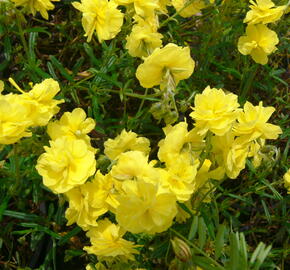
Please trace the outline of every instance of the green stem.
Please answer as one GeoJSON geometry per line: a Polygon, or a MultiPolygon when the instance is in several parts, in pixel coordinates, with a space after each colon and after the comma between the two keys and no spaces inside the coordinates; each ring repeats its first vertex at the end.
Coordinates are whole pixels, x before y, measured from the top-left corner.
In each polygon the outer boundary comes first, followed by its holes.
{"type": "Polygon", "coordinates": [[[171,228],[168,230],[170,230],[183,240],[197,252],[208,258],[212,263],[213,264],[217,266],[219,270],[225,270],[225,268],[216,261],[209,256],[202,250],[195,245],[185,237],[178,232],[171,228]]]}
{"type": "Polygon", "coordinates": [[[178,15],[191,4],[196,0],[191,0],[185,4],[180,10],[176,11],[173,15],[169,17],[161,24],[160,24],[159,28],[160,28],[167,24],[167,23],[178,15]]]}
{"type": "MultiPolygon", "coordinates": [[[[123,94],[127,96],[141,99],[154,101],[158,101],[159,100],[154,97],[158,97],[161,95],[158,93],[150,95],[143,95],[132,93],[124,92],[123,94]]],[[[119,90],[105,89],[100,89],[97,91],[102,91],[107,92],[119,94],[120,92],[119,90]]]]}
{"type": "MultiPolygon", "coordinates": [[[[140,113],[143,107],[145,99],[142,99],[139,107],[137,113],[137,115],[140,113]]],[[[148,92],[148,88],[146,88],[145,91],[144,96],[147,96],[148,92]]]]}
{"type": "Polygon", "coordinates": [[[18,10],[16,12],[16,21],[19,33],[20,39],[24,49],[25,53],[27,57],[28,59],[29,57],[29,52],[27,43],[25,38],[23,29],[21,24],[20,17],[21,16],[18,10]]]}

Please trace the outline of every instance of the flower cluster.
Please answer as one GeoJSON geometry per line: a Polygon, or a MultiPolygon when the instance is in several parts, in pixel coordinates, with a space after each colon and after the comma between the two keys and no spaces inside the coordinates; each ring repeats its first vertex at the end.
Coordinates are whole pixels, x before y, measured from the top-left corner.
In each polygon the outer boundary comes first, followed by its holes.
{"type": "Polygon", "coordinates": [[[250,0],[250,10],[247,14],[243,22],[248,24],[246,31],[246,35],[239,38],[238,45],[238,49],[241,54],[246,55],[250,55],[255,62],[263,65],[267,64],[268,60],[268,55],[276,51],[277,50],[276,46],[279,42],[278,36],[274,31],[269,29],[266,25],[277,21],[281,18],[287,7],[286,5],[276,7],[274,3],[270,0],[256,0],[256,3],[254,0],[250,0]]]}
{"type": "Polygon", "coordinates": [[[69,204],[65,214],[69,225],[76,223],[87,232],[91,245],[84,248],[88,253],[96,254],[100,261],[110,261],[114,258],[125,260],[133,260],[139,246],[123,238],[126,232],[154,234],[166,231],[175,222],[184,222],[189,216],[178,204],[182,204],[191,212],[197,201],[210,202],[215,180],[219,181],[227,177],[235,179],[245,167],[247,157],[251,158],[254,166],[259,166],[263,158],[261,151],[265,145],[267,139],[277,139],[282,130],[277,126],[267,122],[274,111],[274,107],[263,107],[261,101],[257,107],[248,102],[241,109],[236,95],[208,86],[202,93],[196,95],[190,116],[194,121],[194,127],[190,129],[186,120],[163,128],[165,137],[158,142],[157,159],[150,160],[150,143],[148,139],[133,132],[124,130],[114,139],[108,139],[104,144],[104,153],[110,164],[106,169],[96,171],[95,150],[91,145],[88,133],[94,128],[95,122],[90,118],[86,118],[85,112],[80,108],[64,113],[61,119],[49,123],[47,130],[51,138],[50,147],[45,147],[46,152],[40,156],[36,167],[45,185],[55,193],[65,195],[69,204]],[[117,224],[110,221],[115,220],[117,224]]]}
{"type": "Polygon", "coordinates": [[[20,94],[11,93],[4,95],[2,92],[4,88],[3,84],[0,90],[0,144],[12,144],[24,137],[31,136],[30,127],[42,126],[46,126],[49,121],[59,110],[58,104],[63,103],[63,100],[59,100],[53,99],[60,89],[58,83],[52,79],[47,79],[38,84],[35,84],[29,92],[24,92],[10,77],[10,82],[22,93],[20,94]]]}

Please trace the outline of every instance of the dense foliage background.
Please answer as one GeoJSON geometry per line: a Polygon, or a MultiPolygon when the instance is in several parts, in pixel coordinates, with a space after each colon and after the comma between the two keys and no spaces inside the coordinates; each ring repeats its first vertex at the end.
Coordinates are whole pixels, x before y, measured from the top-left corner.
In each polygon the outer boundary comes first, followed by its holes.
{"type": "MultiPolygon", "coordinates": [[[[274,106],[276,110],[270,121],[282,128],[283,133],[268,151],[269,160],[256,170],[249,161],[237,180],[227,180],[217,187],[213,202],[199,204],[200,215],[190,217],[185,224],[176,224],[167,232],[152,236],[141,235],[133,241],[145,245],[137,259],[136,267],[151,269],[184,269],[190,266],[171,260],[175,257],[170,240],[177,236],[190,246],[194,254],[192,260],[212,260],[216,262],[231,260],[230,269],[238,269],[235,251],[241,248],[244,234],[248,247],[246,253],[252,254],[261,241],[272,248],[261,269],[290,269],[289,226],[289,196],[283,185],[283,175],[289,166],[288,154],[290,141],[289,94],[289,14],[271,27],[279,34],[278,51],[271,55],[269,63],[263,66],[255,63],[247,56],[241,55],[237,49],[237,40],[244,32],[243,18],[248,9],[248,1],[237,0],[233,1],[219,1],[203,10],[202,14],[186,19],[176,15],[174,8],[169,8],[170,17],[160,16],[161,32],[164,36],[163,42],[191,46],[191,55],[196,62],[196,67],[192,76],[179,84],[176,100],[180,121],[187,117],[195,94],[200,92],[208,85],[230,91],[238,95],[242,104],[247,100],[256,105],[262,99],[264,106],[274,106]]],[[[150,138],[154,156],[157,150],[153,148],[163,135],[162,128],[165,124],[154,119],[150,111],[150,106],[161,98],[152,89],[145,93],[135,76],[135,71],[141,60],[130,56],[125,48],[125,38],[131,30],[131,18],[126,18],[121,32],[115,39],[99,43],[95,37],[87,44],[81,23],[81,14],[71,6],[71,1],[57,2],[47,21],[38,16],[25,15],[20,9],[14,9],[12,3],[0,1],[0,77],[5,83],[5,90],[12,92],[17,91],[7,82],[10,76],[24,88],[31,82],[36,83],[46,78],[53,78],[61,84],[60,98],[65,98],[58,115],[78,107],[83,108],[97,123],[95,130],[90,134],[94,146],[103,150],[103,141],[117,135],[124,128],[150,138]]],[[[96,261],[94,257],[87,255],[82,249],[88,241],[83,231],[77,226],[66,226],[64,214],[67,205],[64,199],[53,194],[42,184],[42,180],[35,169],[36,161],[49,139],[45,128],[35,128],[32,137],[23,139],[17,144],[0,146],[0,269],[84,269],[86,264],[96,261]]]]}

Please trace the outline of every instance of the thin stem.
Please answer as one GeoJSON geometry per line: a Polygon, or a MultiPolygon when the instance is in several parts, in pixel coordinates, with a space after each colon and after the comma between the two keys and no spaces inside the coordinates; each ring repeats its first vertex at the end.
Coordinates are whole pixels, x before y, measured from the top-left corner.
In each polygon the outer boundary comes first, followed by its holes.
{"type": "MultiPolygon", "coordinates": [[[[158,101],[159,100],[154,98],[156,97],[159,97],[161,94],[158,93],[150,95],[143,95],[132,93],[124,92],[123,94],[130,97],[133,97],[141,99],[154,101],[158,101]]],[[[99,91],[109,92],[119,94],[120,92],[119,90],[105,89],[99,89],[99,91]]]]}
{"type": "MultiPolygon", "coordinates": [[[[142,99],[138,110],[137,113],[137,115],[140,113],[143,107],[145,99],[142,99]]],[[[144,96],[147,96],[148,92],[148,88],[146,88],[145,91],[144,96]]]]}
{"type": "Polygon", "coordinates": [[[16,12],[16,21],[19,33],[19,34],[22,44],[23,45],[26,56],[29,57],[29,52],[27,44],[25,38],[23,29],[19,18],[20,18],[20,14],[18,10],[16,12]]]}
{"type": "Polygon", "coordinates": [[[185,4],[181,9],[177,11],[171,16],[164,21],[159,27],[160,28],[167,24],[167,23],[178,15],[191,4],[196,0],[191,0],[185,4]]]}

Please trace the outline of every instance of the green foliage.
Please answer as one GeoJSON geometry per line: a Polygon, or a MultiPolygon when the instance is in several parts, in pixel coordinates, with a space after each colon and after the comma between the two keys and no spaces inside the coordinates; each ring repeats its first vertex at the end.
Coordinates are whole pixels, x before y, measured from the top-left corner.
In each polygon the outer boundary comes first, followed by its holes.
{"type": "MultiPolygon", "coordinates": [[[[164,35],[163,44],[173,42],[180,45],[189,45],[197,66],[191,78],[179,84],[174,102],[165,103],[159,91],[142,89],[135,77],[136,68],[141,61],[130,56],[125,48],[125,38],[130,28],[130,21],[124,27],[124,31],[114,39],[99,44],[95,37],[90,44],[86,42],[78,13],[71,6],[70,1],[60,1],[47,22],[38,16],[26,16],[10,2],[0,1],[0,79],[5,82],[5,89],[15,93],[7,78],[12,77],[22,86],[31,82],[36,83],[51,76],[61,84],[60,97],[66,101],[60,113],[79,107],[84,108],[90,117],[95,119],[97,126],[91,134],[94,146],[102,149],[105,140],[116,135],[124,128],[133,130],[151,139],[154,157],[156,150],[155,145],[162,135],[165,119],[183,119],[188,116],[195,94],[201,92],[207,85],[228,90],[238,94],[242,103],[248,100],[255,103],[262,99],[265,105],[273,106],[277,109],[272,122],[281,126],[283,132],[275,146],[266,150],[267,161],[257,170],[249,160],[246,170],[235,180],[226,180],[221,184],[215,183],[215,193],[211,203],[198,203],[186,223],[176,225],[168,232],[152,236],[142,235],[134,236],[129,234],[127,238],[143,246],[131,266],[148,269],[193,269],[197,266],[207,270],[227,270],[290,269],[289,254],[289,196],[283,186],[282,176],[289,167],[290,124],[289,111],[289,61],[287,57],[290,47],[287,34],[289,23],[286,17],[273,26],[280,37],[279,49],[266,66],[256,65],[249,57],[238,54],[237,41],[244,31],[243,20],[249,1],[230,1],[206,8],[201,15],[186,19],[180,17],[171,10],[171,17],[162,16],[160,32],[164,35]],[[181,239],[190,248],[191,260],[184,262],[180,261],[175,255],[170,241],[175,237],[181,239]],[[152,113],[159,119],[159,123],[152,117],[152,113]]],[[[81,249],[89,242],[78,226],[67,227],[64,215],[66,204],[64,198],[55,196],[43,184],[35,169],[37,158],[43,151],[43,145],[48,145],[48,138],[44,128],[35,128],[33,137],[25,138],[15,145],[0,146],[0,269],[30,270],[83,269],[90,262],[94,265],[97,261],[95,257],[85,254],[81,249]]],[[[130,269],[127,263],[122,269],[130,269]]],[[[99,157],[99,163],[106,162],[99,157]]]]}

